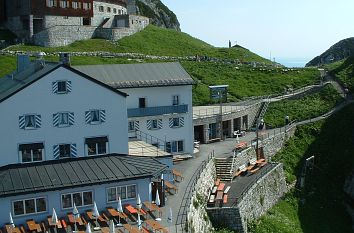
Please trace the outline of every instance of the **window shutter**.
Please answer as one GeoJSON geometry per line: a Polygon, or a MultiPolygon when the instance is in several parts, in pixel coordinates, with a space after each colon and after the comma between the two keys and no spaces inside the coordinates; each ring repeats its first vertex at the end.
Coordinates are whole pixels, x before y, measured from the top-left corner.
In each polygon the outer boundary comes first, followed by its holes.
{"type": "Polygon", "coordinates": [[[66,81],[66,84],[67,92],[71,92],[72,90],[72,85],[71,81],[66,81]]]}
{"type": "Polygon", "coordinates": [[[147,129],[150,130],[151,130],[152,126],[152,120],[147,120],[147,129]]]}
{"type": "Polygon", "coordinates": [[[19,116],[19,128],[21,129],[25,129],[25,116],[19,116]]]}
{"type": "Polygon", "coordinates": [[[86,111],[85,114],[85,120],[86,124],[90,124],[91,122],[91,112],[90,111],[86,111]]]}
{"type": "Polygon", "coordinates": [[[54,127],[58,127],[59,125],[59,114],[57,113],[55,114],[53,114],[53,125],[54,127]]]}
{"type": "Polygon", "coordinates": [[[162,119],[158,119],[158,128],[161,129],[163,128],[163,123],[162,119]]]}
{"type": "Polygon", "coordinates": [[[71,153],[71,157],[75,157],[76,159],[77,155],[77,149],[76,144],[71,144],[70,147],[71,153]]]}
{"type": "Polygon", "coordinates": [[[173,128],[173,118],[169,118],[169,127],[172,128],[173,128]]]}
{"type": "Polygon", "coordinates": [[[69,119],[69,125],[73,125],[74,123],[74,114],[75,113],[71,112],[68,114],[69,116],[68,115],[69,119]]]}
{"type": "Polygon", "coordinates": [[[41,128],[41,115],[35,115],[35,128],[41,128]]]}
{"type": "Polygon", "coordinates": [[[179,123],[180,127],[183,127],[184,125],[184,117],[180,117],[179,119],[179,123]]]}
{"type": "Polygon", "coordinates": [[[139,130],[140,124],[139,126],[139,121],[134,121],[134,126],[135,130],[139,130]]]}
{"type": "Polygon", "coordinates": [[[52,90],[54,94],[55,92],[55,95],[58,91],[58,83],[57,82],[53,82],[52,85],[52,90]]]}
{"type": "Polygon", "coordinates": [[[101,122],[105,122],[106,120],[106,115],[105,110],[101,110],[99,111],[100,113],[100,120],[101,122]]]}
{"type": "Polygon", "coordinates": [[[53,155],[54,159],[59,159],[60,152],[59,149],[59,145],[54,145],[53,148],[53,155]]]}

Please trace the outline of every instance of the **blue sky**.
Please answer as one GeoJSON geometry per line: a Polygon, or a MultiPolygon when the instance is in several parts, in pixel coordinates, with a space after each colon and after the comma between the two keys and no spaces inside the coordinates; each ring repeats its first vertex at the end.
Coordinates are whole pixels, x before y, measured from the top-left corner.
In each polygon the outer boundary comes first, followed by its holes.
{"type": "Polygon", "coordinates": [[[162,0],[162,2],[175,12],[181,24],[182,31],[207,42],[215,46],[222,47],[228,46],[228,41],[231,40],[233,44],[237,41],[237,43],[264,57],[269,58],[271,53],[276,60],[309,60],[323,52],[335,43],[342,39],[354,36],[354,0],[348,0],[271,0],[221,0],[217,1],[205,0],[162,0]]]}

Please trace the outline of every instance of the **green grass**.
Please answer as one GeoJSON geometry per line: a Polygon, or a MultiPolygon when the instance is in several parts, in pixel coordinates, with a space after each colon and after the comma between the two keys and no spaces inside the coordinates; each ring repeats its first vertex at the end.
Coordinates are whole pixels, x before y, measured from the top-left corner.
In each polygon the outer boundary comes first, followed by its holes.
{"type": "Polygon", "coordinates": [[[354,93],[354,57],[350,57],[341,62],[338,62],[329,67],[330,69],[330,74],[334,75],[337,79],[349,89],[350,93],[354,93]]]}
{"type": "Polygon", "coordinates": [[[322,90],[314,94],[308,95],[299,99],[285,100],[277,102],[270,103],[267,111],[264,117],[266,124],[272,127],[281,127],[285,125],[285,116],[288,115],[291,121],[300,121],[313,118],[321,115],[329,111],[336,106],[339,102],[343,101],[343,99],[335,89],[334,89],[332,85],[326,85],[322,90]]]}
{"type": "Polygon", "coordinates": [[[343,190],[344,181],[349,175],[354,166],[354,136],[353,132],[354,124],[354,106],[353,103],[325,121],[315,123],[298,127],[297,131],[294,137],[287,142],[285,148],[278,153],[275,157],[277,161],[283,162],[288,181],[293,181],[295,176],[299,174],[305,159],[313,155],[315,156],[315,167],[312,173],[307,175],[306,184],[306,188],[299,192],[291,192],[264,216],[251,224],[251,233],[285,233],[289,232],[302,233],[347,233],[352,232],[351,227],[351,221],[343,205],[345,198],[343,190]]]}
{"type": "Polygon", "coordinates": [[[194,93],[198,93],[198,96],[194,95],[194,103],[197,105],[205,104],[210,102],[208,87],[210,85],[225,84],[229,84],[229,100],[232,101],[246,97],[253,96],[259,96],[283,93],[285,88],[292,87],[294,89],[313,84],[319,81],[319,73],[317,69],[295,69],[291,71],[284,72],[283,69],[277,68],[254,68],[244,65],[227,64],[221,63],[205,62],[183,61],[182,64],[189,74],[193,76],[199,83],[194,88],[194,93]]]}
{"type": "Polygon", "coordinates": [[[271,62],[243,48],[217,48],[206,43],[187,34],[170,29],[165,29],[150,25],[147,28],[131,36],[122,39],[115,43],[102,39],[94,39],[79,41],[73,43],[67,46],[52,48],[47,48],[36,46],[24,45],[14,46],[10,48],[10,50],[31,51],[57,52],[64,51],[70,52],[97,51],[120,52],[124,53],[129,52],[140,53],[152,55],[173,56],[195,56],[195,55],[233,59],[238,59],[241,61],[257,61],[267,63],[271,62]]]}
{"type": "Polygon", "coordinates": [[[1,55],[0,58],[0,78],[12,72],[16,69],[16,59],[12,56],[7,56],[1,55]]]}

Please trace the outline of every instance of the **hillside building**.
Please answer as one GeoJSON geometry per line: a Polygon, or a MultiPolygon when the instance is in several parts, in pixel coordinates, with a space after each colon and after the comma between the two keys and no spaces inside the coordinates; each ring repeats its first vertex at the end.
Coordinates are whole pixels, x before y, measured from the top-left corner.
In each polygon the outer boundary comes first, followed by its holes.
{"type": "MultiPolygon", "coordinates": [[[[143,202],[154,200],[157,188],[164,201],[164,193],[162,189],[161,174],[169,175],[172,165],[172,156],[152,157],[128,156],[129,122],[131,109],[138,109],[135,102],[148,94],[148,105],[145,110],[154,114],[133,116],[141,121],[140,130],[144,130],[154,119],[158,119],[158,128],[162,119],[163,127],[154,130],[156,136],[160,136],[159,132],[166,132],[168,142],[163,145],[170,145],[171,153],[175,145],[174,141],[183,141],[183,152],[189,152],[193,139],[191,95],[192,79],[188,76],[181,77],[178,85],[153,86],[151,79],[144,94],[144,88],[136,86],[126,89],[131,95],[127,105],[127,94],[122,90],[123,81],[119,87],[82,72],[83,67],[70,67],[67,55],[61,54],[61,63],[45,63],[41,58],[31,63],[26,55],[19,57],[17,72],[0,79],[0,118],[2,125],[0,147],[2,148],[0,164],[0,205],[2,209],[0,216],[0,225],[7,224],[9,213],[13,216],[15,224],[25,224],[26,220],[44,221],[54,207],[60,219],[72,211],[74,202],[81,212],[92,209],[94,200],[101,212],[109,206],[117,206],[117,195],[121,196],[123,204],[135,204],[138,192],[143,202]],[[184,125],[176,128],[170,127],[170,118],[184,118],[184,125]],[[177,106],[170,102],[173,94],[181,96],[177,106]],[[153,93],[166,102],[153,99],[153,93]],[[185,78],[184,83],[180,82],[185,78]]],[[[153,71],[156,77],[165,76],[167,71],[161,68],[170,69],[170,78],[163,78],[165,83],[172,82],[177,71],[172,68],[180,68],[178,63],[155,65],[148,64],[114,67],[92,66],[99,70],[105,68],[107,74],[113,69],[124,73],[123,77],[143,76],[153,71]],[[131,68],[140,72],[133,72],[131,68]]],[[[177,149],[181,146],[177,143],[177,149]]]]}
{"type": "Polygon", "coordinates": [[[20,0],[16,1],[8,0],[1,0],[4,7],[3,17],[5,21],[5,26],[22,40],[43,46],[47,46],[51,47],[67,45],[77,40],[89,39],[95,37],[116,40],[128,35],[130,35],[146,27],[149,23],[148,18],[140,16],[130,15],[127,14],[127,0],[48,0],[44,1],[40,0],[20,0]]]}

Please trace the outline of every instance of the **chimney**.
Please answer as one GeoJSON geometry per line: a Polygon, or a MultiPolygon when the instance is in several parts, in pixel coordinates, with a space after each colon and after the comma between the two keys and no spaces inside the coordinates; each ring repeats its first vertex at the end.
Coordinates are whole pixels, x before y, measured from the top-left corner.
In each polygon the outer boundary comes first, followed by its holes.
{"type": "Polygon", "coordinates": [[[62,64],[70,66],[70,53],[65,52],[61,52],[60,54],[59,52],[59,62],[62,64]]]}
{"type": "Polygon", "coordinates": [[[18,54],[17,57],[17,73],[19,73],[27,69],[31,64],[30,59],[28,54],[18,54]]]}

